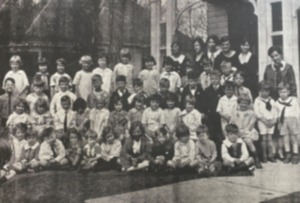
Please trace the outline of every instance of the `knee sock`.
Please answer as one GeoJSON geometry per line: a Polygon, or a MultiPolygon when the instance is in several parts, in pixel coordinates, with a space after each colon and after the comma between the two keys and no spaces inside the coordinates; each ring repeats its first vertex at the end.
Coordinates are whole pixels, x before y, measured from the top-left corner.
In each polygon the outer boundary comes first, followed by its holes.
{"type": "Polygon", "coordinates": [[[266,140],[262,140],[261,144],[262,148],[263,158],[266,158],[267,156],[267,144],[266,140]]]}
{"type": "Polygon", "coordinates": [[[293,149],[293,153],[296,154],[298,154],[298,143],[294,142],[292,145],[293,149]]]}

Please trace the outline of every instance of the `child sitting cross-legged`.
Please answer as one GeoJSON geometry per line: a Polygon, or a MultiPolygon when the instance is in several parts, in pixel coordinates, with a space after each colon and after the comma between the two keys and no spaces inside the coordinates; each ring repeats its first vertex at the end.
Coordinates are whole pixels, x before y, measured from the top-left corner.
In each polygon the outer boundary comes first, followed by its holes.
{"type": "Polygon", "coordinates": [[[226,129],[227,135],[225,140],[223,141],[221,153],[222,155],[224,169],[228,175],[229,174],[236,172],[245,171],[251,172],[255,169],[254,165],[254,161],[252,157],[250,157],[248,152],[247,147],[243,140],[238,135],[239,131],[238,127],[234,124],[227,124],[226,129]]]}
{"type": "Polygon", "coordinates": [[[77,169],[82,159],[83,153],[81,139],[80,133],[74,128],[70,128],[68,132],[68,136],[69,140],[68,142],[68,146],[66,150],[66,158],[68,161],[68,162],[70,169],[77,169]]]}

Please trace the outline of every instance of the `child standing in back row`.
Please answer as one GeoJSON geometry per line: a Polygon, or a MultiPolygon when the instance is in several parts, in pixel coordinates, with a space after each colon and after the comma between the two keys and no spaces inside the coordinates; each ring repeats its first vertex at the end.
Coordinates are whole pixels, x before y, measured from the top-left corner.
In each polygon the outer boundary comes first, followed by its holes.
{"type": "Polygon", "coordinates": [[[111,93],[112,92],[112,88],[111,88],[113,81],[113,73],[111,69],[107,67],[108,62],[108,58],[107,55],[103,54],[101,54],[98,58],[98,63],[99,67],[95,68],[92,73],[94,74],[92,75],[100,75],[102,78],[102,84],[101,89],[107,92],[107,93],[111,93]]]}

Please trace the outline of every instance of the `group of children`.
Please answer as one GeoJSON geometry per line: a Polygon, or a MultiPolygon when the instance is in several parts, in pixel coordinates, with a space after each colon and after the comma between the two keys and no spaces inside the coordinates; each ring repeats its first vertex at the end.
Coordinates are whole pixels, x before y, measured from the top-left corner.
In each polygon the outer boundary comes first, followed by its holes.
{"type": "Polygon", "coordinates": [[[2,180],[9,179],[17,173],[54,169],[60,169],[86,171],[118,170],[122,171],[147,170],[159,171],[172,170],[195,170],[201,175],[216,175],[222,170],[228,173],[245,170],[251,172],[255,168],[262,168],[261,162],[276,161],[275,154],[286,163],[298,164],[299,105],[297,98],[289,96],[291,87],[285,83],[281,83],[278,88],[279,98],[276,102],[270,96],[272,86],[263,80],[259,85],[259,96],[253,100],[251,90],[244,86],[245,74],[232,66],[231,61],[225,59],[221,64],[221,73],[213,68],[209,60],[203,60],[203,73],[197,74],[193,67],[186,66],[186,75],[180,76],[174,69],[174,62],[171,57],[165,57],[161,74],[155,67],[156,63],[152,56],[145,57],[143,63],[145,68],[138,74],[130,62],[131,56],[128,49],[122,49],[120,53],[120,63],[115,66],[113,71],[106,66],[108,61],[105,55],[100,56],[98,60],[99,67],[92,69],[93,65],[91,56],[82,56],[79,62],[82,68],[73,79],[66,73],[66,63],[64,59],[57,59],[57,72],[49,78],[46,59],[39,62],[39,69],[30,85],[26,75],[22,68],[21,58],[16,55],[11,57],[10,62],[11,70],[5,76],[3,84],[4,93],[0,98],[0,106],[2,129],[2,136],[8,141],[12,155],[3,168],[6,173],[2,176],[2,180]],[[258,140],[261,144],[262,157],[258,156],[257,147],[258,140]]]}

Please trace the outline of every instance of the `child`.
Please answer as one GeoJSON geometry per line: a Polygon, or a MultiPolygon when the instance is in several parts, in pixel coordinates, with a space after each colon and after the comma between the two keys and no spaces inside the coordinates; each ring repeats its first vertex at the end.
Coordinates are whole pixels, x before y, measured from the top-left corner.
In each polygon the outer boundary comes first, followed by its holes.
{"type": "Polygon", "coordinates": [[[258,141],[259,137],[258,133],[255,128],[256,118],[255,114],[251,107],[251,101],[249,97],[245,95],[243,95],[238,98],[238,105],[239,105],[232,115],[230,123],[236,124],[239,129],[239,134],[240,136],[246,144],[251,156],[254,158],[255,165],[258,169],[262,168],[260,161],[257,154],[256,148],[253,142],[258,141]]]}
{"type": "Polygon", "coordinates": [[[134,78],[133,81],[133,88],[134,92],[128,97],[128,104],[130,109],[134,106],[133,101],[135,97],[139,95],[143,95],[146,99],[148,96],[144,90],[143,89],[143,81],[139,78],[134,78]]]}
{"type": "Polygon", "coordinates": [[[122,171],[132,171],[144,169],[149,167],[149,157],[151,153],[151,145],[149,141],[146,137],[145,134],[145,130],[141,122],[137,121],[139,122],[133,122],[129,131],[130,135],[126,140],[123,146],[122,150],[121,161],[122,167],[122,171]]]}
{"type": "Polygon", "coordinates": [[[96,132],[92,130],[89,130],[86,134],[86,136],[88,140],[83,149],[83,158],[80,164],[80,169],[84,171],[87,171],[94,170],[98,162],[98,161],[101,157],[101,148],[99,144],[97,142],[97,138],[98,136],[96,132]]]}
{"type": "Polygon", "coordinates": [[[204,70],[201,74],[199,78],[200,79],[200,83],[203,90],[207,89],[211,84],[211,73],[213,69],[213,67],[211,61],[208,60],[210,59],[205,58],[203,61],[203,70],[204,70]]]}
{"type": "Polygon", "coordinates": [[[130,129],[131,123],[138,121],[141,121],[142,119],[143,114],[144,110],[145,102],[146,98],[142,95],[139,95],[135,97],[133,102],[134,104],[134,108],[130,109],[128,113],[128,126],[130,129]]]}
{"type": "Polygon", "coordinates": [[[78,98],[82,98],[85,100],[87,100],[87,96],[92,92],[92,85],[91,81],[92,75],[92,60],[91,56],[85,55],[80,58],[79,62],[80,66],[81,64],[82,70],[78,71],[75,76],[73,80],[73,84],[75,85],[76,95],[78,98]]]}
{"type": "Polygon", "coordinates": [[[173,94],[168,94],[166,99],[167,107],[169,108],[164,109],[164,114],[167,130],[168,128],[168,133],[170,137],[167,138],[170,139],[175,140],[175,132],[180,121],[179,118],[181,111],[178,107],[175,107],[178,105],[176,105],[178,101],[177,100],[177,96],[173,94]]]}
{"type": "Polygon", "coordinates": [[[286,153],[284,163],[288,163],[297,164],[299,163],[298,148],[298,144],[297,137],[299,133],[299,105],[298,101],[296,97],[290,96],[290,85],[287,83],[280,83],[278,86],[279,99],[276,101],[278,126],[280,133],[282,140],[283,138],[284,148],[286,153]],[[292,145],[292,150],[290,149],[290,145],[292,145]],[[293,153],[292,155],[291,150],[293,153]]]}
{"type": "Polygon", "coordinates": [[[18,99],[16,94],[14,93],[15,85],[15,80],[12,78],[7,78],[4,82],[4,86],[5,92],[4,94],[0,96],[0,110],[1,126],[4,127],[10,114],[13,112],[13,108],[15,104],[18,99]]]}
{"type": "Polygon", "coordinates": [[[263,80],[260,84],[259,89],[259,96],[255,99],[254,106],[254,111],[256,115],[258,122],[257,121],[259,131],[261,135],[262,157],[262,161],[264,164],[268,160],[271,162],[275,162],[273,151],[273,140],[272,135],[273,137],[276,122],[277,118],[277,113],[275,101],[270,97],[271,90],[271,85],[268,83],[264,81],[263,80]]]}
{"type": "Polygon", "coordinates": [[[13,156],[11,162],[12,165],[20,161],[21,153],[22,149],[27,143],[25,137],[28,131],[28,128],[26,124],[24,123],[18,123],[13,130],[13,137],[12,135],[13,143],[13,156]]]}
{"type": "Polygon", "coordinates": [[[16,102],[14,107],[14,111],[8,118],[6,125],[11,130],[19,123],[24,123],[29,126],[30,128],[32,124],[32,120],[28,113],[29,113],[29,107],[27,103],[24,99],[19,98],[16,102]]]}
{"type": "Polygon", "coordinates": [[[124,110],[126,111],[130,110],[129,109],[128,99],[130,95],[129,91],[126,87],[126,77],[122,75],[121,75],[116,78],[116,84],[117,88],[115,92],[111,95],[109,107],[109,110],[112,111],[114,110],[114,106],[115,100],[121,100],[123,105],[124,110]]]}
{"type": "Polygon", "coordinates": [[[194,141],[191,140],[189,134],[189,129],[183,124],[179,125],[176,131],[176,137],[179,139],[175,142],[174,149],[174,156],[171,161],[170,159],[167,163],[167,167],[168,166],[175,169],[177,168],[182,169],[187,169],[192,167],[191,163],[192,164],[195,158],[195,145],[194,141]]]}
{"type": "Polygon", "coordinates": [[[27,141],[22,148],[20,158],[18,162],[14,164],[13,165],[14,170],[18,172],[24,172],[26,171],[31,172],[36,171],[39,166],[39,161],[38,157],[40,144],[39,143],[37,140],[37,138],[36,134],[31,132],[32,133],[26,133],[26,139],[27,141]]]}
{"type": "Polygon", "coordinates": [[[65,166],[68,162],[64,155],[66,155],[65,148],[63,144],[60,140],[56,138],[56,136],[54,128],[50,127],[44,129],[42,133],[43,141],[40,147],[39,155],[38,156],[40,161],[40,165],[45,169],[47,169],[65,166]]]}
{"type": "Polygon", "coordinates": [[[13,177],[13,176],[17,173],[13,170],[8,169],[8,164],[12,156],[12,152],[10,144],[7,140],[7,139],[1,137],[0,140],[0,177],[0,185],[5,182],[9,179],[13,177]]]}
{"type": "Polygon", "coordinates": [[[76,95],[69,90],[69,80],[67,77],[63,76],[59,78],[59,85],[60,91],[54,95],[50,104],[50,112],[52,116],[54,116],[56,112],[60,111],[62,109],[61,104],[61,98],[66,95],[67,97],[68,95],[71,99],[71,103],[73,104],[73,103],[76,99],[76,95]]]}
{"type": "Polygon", "coordinates": [[[55,97],[53,96],[60,91],[59,82],[59,81],[61,77],[65,77],[68,78],[69,82],[70,90],[72,86],[72,79],[69,74],[65,73],[66,63],[65,59],[61,58],[60,58],[56,60],[56,64],[57,72],[52,75],[50,79],[51,97],[51,98],[55,97]]]}
{"type": "Polygon", "coordinates": [[[239,131],[237,126],[234,124],[229,124],[226,126],[226,130],[227,136],[222,145],[222,153],[221,151],[224,166],[227,170],[225,171],[229,174],[234,172],[245,171],[250,171],[250,172],[254,170],[254,163],[253,158],[249,156],[246,144],[243,141],[238,135],[239,131]]]}
{"type": "Polygon", "coordinates": [[[110,113],[108,109],[104,107],[106,107],[106,100],[104,99],[97,99],[95,102],[96,105],[95,106],[90,112],[89,118],[90,122],[90,129],[94,130],[97,134],[97,140],[101,140],[101,137],[103,129],[107,125],[110,113]]]}
{"type": "Polygon", "coordinates": [[[22,70],[20,69],[22,65],[22,62],[20,56],[16,55],[13,55],[10,59],[9,63],[12,70],[11,70],[8,72],[6,74],[3,81],[3,89],[5,86],[5,82],[7,78],[11,78],[14,79],[15,83],[15,89],[17,95],[18,93],[18,96],[25,97],[25,96],[27,93],[29,86],[29,82],[26,73],[22,70]]]}
{"type": "Polygon", "coordinates": [[[159,129],[165,125],[165,121],[164,112],[159,106],[160,102],[160,100],[159,96],[155,94],[149,97],[150,107],[146,108],[143,114],[142,119],[142,124],[145,126],[146,134],[153,142],[153,140],[155,137],[155,132],[159,129]]]}
{"type": "Polygon", "coordinates": [[[26,100],[30,108],[30,114],[34,113],[34,106],[37,100],[39,99],[43,99],[47,101],[48,104],[49,102],[48,96],[44,93],[44,89],[45,83],[41,79],[37,79],[33,81],[33,92],[29,94],[26,98],[26,100]]]}
{"type": "Polygon", "coordinates": [[[41,98],[37,100],[34,105],[34,111],[31,115],[32,120],[33,124],[33,130],[37,133],[37,137],[38,141],[42,141],[41,136],[43,130],[48,126],[49,126],[53,124],[53,119],[49,111],[49,106],[47,101],[41,98]]]}
{"type": "Polygon", "coordinates": [[[167,108],[166,99],[166,98],[168,94],[172,94],[176,96],[176,97],[178,96],[174,93],[169,91],[170,83],[169,79],[163,78],[159,81],[159,90],[158,94],[160,98],[160,108],[165,109],[167,108]]]}
{"type": "Polygon", "coordinates": [[[252,94],[249,88],[248,88],[244,86],[243,86],[245,78],[245,76],[244,72],[240,71],[239,71],[234,74],[234,81],[236,85],[235,94],[238,97],[244,95],[250,98],[251,102],[252,103],[253,103],[253,99],[252,94]]]}
{"type": "Polygon", "coordinates": [[[237,98],[234,94],[234,90],[235,86],[233,82],[229,81],[228,81],[224,83],[224,89],[225,95],[219,99],[218,105],[216,111],[220,115],[221,119],[221,124],[224,137],[225,135],[226,137],[226,133],[225,129],[226,125],[230,122],[232,115],[234,111],[237,107],[237,98]]]}
{"type": "Polygon", "coordinates": [[[133,91],[133,79],[135,76],[135,72],[134,74],[135,67],[130,63],[131,57],[131,55],[129,49],[125,48],[122,48],[120,51],[120,63],[119,63],[114,67],[113,76],[114,74],[115,90],[119,89],[118,82],[117,80],[118,76],[125,76],[125,81],[127,81],[126,85],[126,89],[128,89],[128,92],[132,93],[133,91]]]}
{"type": "Polygon", "coordinates": [[[166,57],[163,64],[164,70],[161,74],[160,77],[160,81],[163,78],[165,78],[169,80],[170,84],[169,91],[170,91],[176,94],[180,90],[181,84],[181,79],[178,73],[173,70],[173,61],[170,57],[166,57]]]}
{"type": "Polygon", "coordinates": [[[119,164],[119,158],[121,153],[122,147],[121,141],[120,140],[116,138],[116,135],[111,127],[105,127],[102,135],[103,141],[101,144],[101,157],[98,161],[98,165],[97,169],[102,171],[107,170],[119,169],[120,165],[119,164]]]}
{"type": "Polygon", "coordinates": [[[62,109],[57,112],[54,116],[54,124],[57,135],[57,138],[61,140],[63,142],[64,146],[67,146],[67,135],[68,129],[74,125],[76,117],[76,113],[71,109],[71,98],[65,95],[61,98],[61,103],[62,109]]]}
{"type": "Polygon", "coordinates": [[[113,73],[111,69],[107,67],[108,62],[108,58],[105,54],[101,54],[98,59],[98,63],[99,67],[96,68],[92,71],[93,75],[99,75],[101,76],[103,80],[103,85],[102,83],[101,89],[108,93],[110,93],[112,92],[112,88],[111,88],[113,80],[113,73]]]}
{"type": "Polygon", "coordinates": [[[103,80],[102,76],[98,74],[94,74],[92,77],[92,81],[93,91],[90,93],[89,94],[87,98],[87,102],[88,106],[90,109],[94,108],[95,104],[95,102],[94,104],[95,99],[100,99],[102,98],[108,101],[106,101],[108,104],[109,97],[109,93],[102,89],[103,84],[103,80]]]}
{"type": "Polygon", "coordinates": [[[151,168],[156,172],[162,171],[166,165],[167,162],[173,158],[174,154],[174,148],[172,140],[169,139],[167,133],[167,131],[163,128],[161,128],[158,133],[157,138],[154,142],[153,146],[152,147],[152,151],[150,159],[151,163],[151,168]]]}
{"type": "Polygon", "coordinates": [[[43,57],[38,60],[38,72],[35,74],[34,78],[38,79],[44,82],[42,91],[47,95],[50,96],[49,85],[49,76],[48,67],[48,63],[46,59],[46,58],[43,57]]]}
{"type": "Polygon", "coordinates": [[[196,100],[195,104],[195,108],[200,112],[202,112],[204,111],[203,107],[203,103],[204,97],[203,90],[200,84],[198,84],[198,78],[195,72],[194,71],[192,71],[187,74],[188,79],[188,85],[185,87],[184,88],[181,94],[181,108],[184,109],[185,107],[185,102],[186,104],[185,98],[188,96],[193,96],[196,100]]]}
{"type": "Polygon", "coordinates": [[[84,129],[84,127],[89,121],[90,110],[91,109],[87,108],[87,103],[84,99],[80,98],[79,98],[77,99],[76,99],[73,105],[73,111],[76,112],[74,127],[83,135],[85,134],[84,129]]]}
{"type": "Polygon", "coordinates": [[[197,141],[196,129],[202,124],[202,117],[200,112],[194,108],[195,106],[196,101],[195,97],[191,96],[188,95],[185,100],[185,110],[183,110],[180,114],[181,119],[184,124],[188,127],[190,134],[190,139],[194,141],[197,141]]]}
{"type": "Polygon", "coordinates": [[[153,56],[146,56],[144,57],[143,58],[143,62],[144,68],[139,74],[139,78],[143,81],[143,85],[144,89],[147,94],[148,95],[156,94],[159,88],[159,82],[160,76],[159,72],[155,69],[153,68],[156,64],[156,62],[153,56]]]}
{"type": "Polygon", "coordinates": [[[69,136],[69,145],[67,149],[66,150],[66,158],[71,169],[77,169],[82,159],[83,154],[83,150],[82,150],[80,141],[81,141],[80,137],[80,133],[74,128],[70,128],[68,132],[69,136]]]}
{"type": "Polygon", "coordinates": [[[235,69],[232,66],[232,64],[230,60],[225,59],[221,64],[221,70],[222,74],[220,83],[222,84],[220,85],[224,85],[226,81],[230,81],[233,82],[234,80],[234,75],[233,73],[235,69]]]}
{"type": "Polygon", "coordinates": [[[217,155],[217,151],[215,143],[209,139],[207,126],[203,125],[202,125],[197,128],[197,134],[198,140],[195,145],[196,157],[194,163],[191,165],[197,166],[197,171],[199,175],[206,175],[210,176],[213,175],[217,175],[218,167],[218,162],[216,162],[217,155]]]}
{"type": "Polygon", "coordinates": [[[123,110],[123,105],[121,100],[115,100],[114,103],[114,108],[115,110],[110,113],[108,121],[108,126],[109,126],[113,129],[116,134],[116,136],[119,140],[123,141],[127,135],[127,131],[128,121],[127,112],[123,110]]]}

